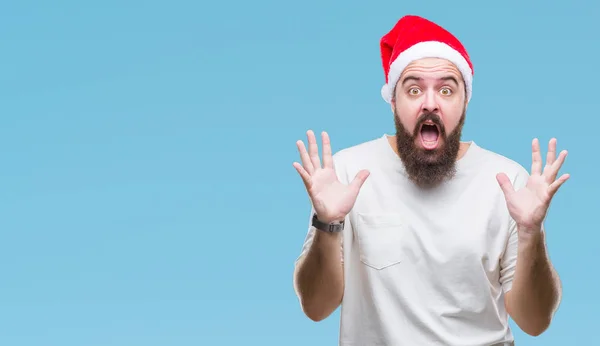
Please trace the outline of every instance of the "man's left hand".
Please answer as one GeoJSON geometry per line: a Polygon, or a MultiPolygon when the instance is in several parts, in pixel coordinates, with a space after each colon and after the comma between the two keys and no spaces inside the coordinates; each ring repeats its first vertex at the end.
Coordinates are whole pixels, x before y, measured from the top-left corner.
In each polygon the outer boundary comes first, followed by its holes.
{"type": "Polygon", "coordinates": [[[532,166],[530,176],[525,187],[516,191],[507,175],[503,173],[497,174],[497,180],[504,194],[510,214],[517,224],[518,228],[520,232],[539,232],[546,215],[548,208],[553,197],[563,183],[569,178],[569,174],[564,174],[557,179],[556,178],[561,167],[567,155],[567,151],[563,150],[556,159],[556,139],[552,138],[549,143],[549,148],[546,160],[546,165],[543,167],[539,141],[535,138],[532,143],[532,166]]]}

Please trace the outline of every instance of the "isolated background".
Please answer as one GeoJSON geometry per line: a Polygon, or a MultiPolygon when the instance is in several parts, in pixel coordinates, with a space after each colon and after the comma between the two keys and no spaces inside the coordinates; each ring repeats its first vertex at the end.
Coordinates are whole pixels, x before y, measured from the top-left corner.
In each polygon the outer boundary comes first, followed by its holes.
{"type": "Polygon", "coordinates": [[[560,149],[571,151],[563,170],[573,176],[556,197],[547,220],[549,252],[564,282],[564,299],[550,331],[535,339],[514,328],[518,345],[591,345],[597,341],[599,299],[598,188],[599,71],[598,62],[599,5],[592,2],[505,2],[301,1],[109,1],[99,2],[63,1],[13,1],[0,4],[0,344],[13,346],[178,345],[337,345],[339,313],[316,325],[302,314],[292,288],[292,270],[306,233],[310,203],[291,162],[298,160],[295,144],[309,128],[330,133],[335,151],[394,131],[391,113],[379,94],[383,80],[378,41],[405,13],[424,15],[453,31],[467,46],[475,65],[474,97],[470,105],[464,138],[514,159],[530,169],[530,140],[537,135],[544,145],[555,135],[560,149]]]}

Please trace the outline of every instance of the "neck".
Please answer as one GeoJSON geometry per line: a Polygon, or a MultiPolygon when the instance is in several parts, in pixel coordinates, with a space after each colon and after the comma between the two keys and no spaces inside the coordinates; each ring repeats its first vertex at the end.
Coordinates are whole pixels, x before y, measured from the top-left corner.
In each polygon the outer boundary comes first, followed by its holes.
{"type": "MultiPolygon", "coordinates": [[[[470,146],[470,143],[466,142],[461,142],[460,145],[456,160],[458,161],[458,160],[462,159],[468,150],[470,146]]],[[[387,138],[388,142],[395,153],[399,156],[399,152],[397,148],[397,144],[396,139],[394,135],[387,135],[387,138]]]]}

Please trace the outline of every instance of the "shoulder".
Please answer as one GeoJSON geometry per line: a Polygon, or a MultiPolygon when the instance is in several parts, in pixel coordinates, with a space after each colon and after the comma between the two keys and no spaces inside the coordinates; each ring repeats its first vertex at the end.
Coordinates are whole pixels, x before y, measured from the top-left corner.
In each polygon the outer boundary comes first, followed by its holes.
{"type": "Polygon", "coordinates": [[[386,136],[382,136],[348,147],[344,148],[336,152],[333,156],[334,165],[339,178],[346,182],[352,179],[359,170],[366,169],[372,171],[373,169],[381,166],[389,154],[386,150],[390,150],[386,136]]]}
{"type": "Polygon", "coordinates": [[[478,169],[491,172],[492,173],[505,173],[513,183],[518,185],[523,184],[527,181],[529,174],[528,170],[522,165],[520,163],[501,154],[479,146],[475,147],[478,157],[477,163],[478,169]]]}
{"type": "Polygon", "coordinates": [[[379,157],[384,154],[385,146],[387,144],[387,140],[385,136],[381,136],[349,147],[344,148],[336,152],[333,156],[335,163],[341,165],[346,165],[352,163],[360,162],[365,163],[379,157]]]}

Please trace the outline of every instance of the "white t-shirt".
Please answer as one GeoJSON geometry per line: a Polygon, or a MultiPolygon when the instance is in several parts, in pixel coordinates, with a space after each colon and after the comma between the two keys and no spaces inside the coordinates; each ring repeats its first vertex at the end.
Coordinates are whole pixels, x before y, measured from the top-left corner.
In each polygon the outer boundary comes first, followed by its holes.
{"type": "MultiPolygon", "coordinates": [[[[457,175],[442,187],[426,192],[419,189],[408,180],[402,163],[385,136],[340,151],[334,155],[336,171],[341,182],[348,184],[362,168],[371,171],[360,192],[354,207],[347,217],[342,242],[342,259],[344,264],[345,288],[341,307],[340,346],[404,345],[485,346],[514,344],[504,304],[504,294],[510,290],[515,269],[518,240],[514,221],[509,215],[504,196],[496,179],[496,173],[506,172],[516,190],[526,185],[529,174],[520,164],[480,147],[473,142],[463,157],[457,161],[457,175]]],[[[310,225],[301,255],[309,249],[315,231],[310,225]]]]}

